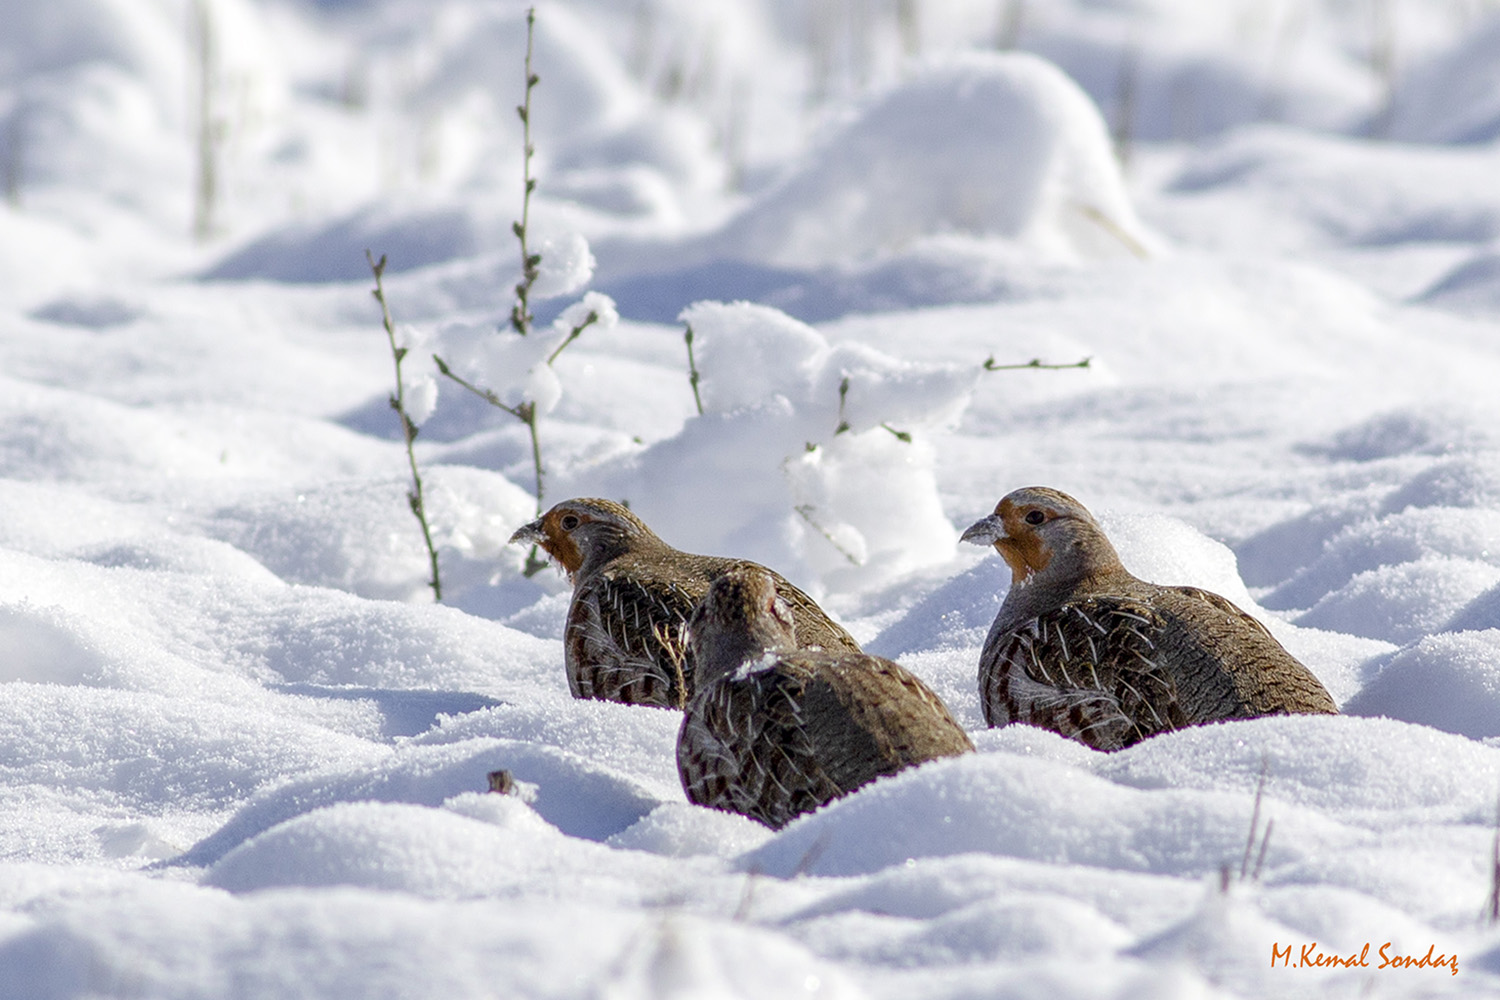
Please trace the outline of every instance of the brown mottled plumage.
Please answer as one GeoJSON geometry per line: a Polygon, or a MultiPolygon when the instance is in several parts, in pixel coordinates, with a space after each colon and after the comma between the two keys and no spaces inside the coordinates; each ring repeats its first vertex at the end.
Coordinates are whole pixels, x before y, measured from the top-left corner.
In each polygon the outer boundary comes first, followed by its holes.
{"type": "MultiPolygon", "coordinates": [[[[685,622],[717,576],[737,567],[760,567],[745,560],[689,554],[669,546],[623,505],[604,499],[580,498],[558,503],[543,516],[515,531],[510,542],[537,543],[569,574],[574,590],[564,634],[565,668],[573,696],[680,709],[692,692],[692,666],[682,633],[685,622]]],[[[777,591],[791,607],[802,646],[858,652],[859,646],[847,632],[829,619],[811,598],[779,575],[773,574],[777,591]]]]}
{"type": "Polygon", "coordinates": [[[979,667],[979,693],[986,720],[993,727],[1019,722],[1046,728],[1100,750],[1117,750],[1164,731],[1204,722],[1282,714],[1337,713],[1333,700],[1318,679],[1280,645],[1260,622],[1221,596],[1197,588],[1160,586],[1130,575],[1095,520],[1077,500],[1053,489],[1033,487],[1014,491],[1001,500],[994,513],[966,529],[962,540],[995,546],[1011,568],[1014,582],[985,640],[979,667]]]}
{"type": "Polygon", "coordinates": [[[795,621],[767,570],[742,566],[716,579],[688,626],[696,673],[696,692],[686,707],[677,747],[678,768],[688,799],[696,804],[747,815],[775,829],[879,777],[928,760],[972,751],[973,745],[938,697],[897,663],[860,653],[797,650],[795,621]]]}

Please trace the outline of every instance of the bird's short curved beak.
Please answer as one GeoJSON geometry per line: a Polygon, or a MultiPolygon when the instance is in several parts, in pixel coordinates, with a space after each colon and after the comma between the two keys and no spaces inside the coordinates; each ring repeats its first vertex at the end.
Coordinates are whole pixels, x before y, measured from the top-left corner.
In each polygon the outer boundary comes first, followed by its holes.
{"type": "Polygon", "coordinates": [[[522,543],[529,544],[541,544],[545,538],[542,530],[543,520],[539,518],[533,521],[523,525],[514,532],[509,539],[510,544],[522,543]]]}
{"type": "Polygon", "coordinates": [[[1007,533],[999,516],[993,514],[976,522],[964,531],[961,537],[960,541],[980,545],[993,545],[1003,538],[1007,537],[1007,533]]]}

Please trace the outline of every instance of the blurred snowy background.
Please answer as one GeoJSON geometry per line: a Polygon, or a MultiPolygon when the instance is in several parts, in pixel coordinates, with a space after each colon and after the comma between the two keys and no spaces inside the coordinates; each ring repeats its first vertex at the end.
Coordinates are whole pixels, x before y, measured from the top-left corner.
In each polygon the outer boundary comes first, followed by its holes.
{"type": "Polygon", "coordinates": [[[498,0],[0,0],[0,995],[22,997],[969,997],[1500,996],[1500,936],[1491,914],[1500,747],[1500,3],[1468,0],[557,0],[536,9],[532,239],[543,255],[534,345],[507,331],[518,259],[526,5],[498,0]],[[982,751],[881,782],[779,833],[685,804],[674,767],[675,714],[569,699],[560,661],[567,582],[503,543],[536,510],[527,428],[433,374],[434,350],[507,398],[537,402],[549,501],[584,493],[624,498],[674,545],[765,560],[817,595],[874,652],[899,658],[944,696],[982,751]],[[1064,488],[1098,512],[1130,568],[1151,580],[1208,586],[1254,610],[1324,680],[1346,715],[1207,726],[1105,757],[1035,730],[982,731],[974,680],[979,646],[1009,579],[996,556],[956,546],[957,530],[1028,483],[1064,488]],[[448,600],[432,606],[421,535],[405,504],[406,464],[366,250],[389,257],[385,285],[425,420],[417,445],[448,600]],[[1367,969],[1272,968],[1272,943],[1333,954],[1372,949],[1367,969]],[[1396,954],[1458,956],[1458,968],[1377,968],[1383,943],[1396,954]],[[1244,859],[1260,782],[1259,829],[1275,821],[1258,879],[1244,859]],[[548,366],[582,300],[605,315],[548,366]],[[522,796],[480,794],[496,768],[512,770],[522,796]],[[982,366],[1084,360],[1087,369],[991,371],[982,366]],[[702,412],[689,382],[684,323],[693,323],[702,412]]]}

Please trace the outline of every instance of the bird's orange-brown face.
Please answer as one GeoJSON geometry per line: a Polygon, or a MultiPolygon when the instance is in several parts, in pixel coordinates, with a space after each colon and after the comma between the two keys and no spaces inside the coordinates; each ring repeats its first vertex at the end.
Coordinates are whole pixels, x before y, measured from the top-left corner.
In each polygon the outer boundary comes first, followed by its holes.
{"type": "Polygon", "coordinates": [[[1023,583],[1033,574],[1045,570],[1052,560],[1053,552],[1037,529],[1056,517],[1056,512],[1038,504],[1017,502],[1008,497],[998,504],[993,515],[1004,528],[1004,534],[995,538],[993,545],[1011,567],[1015,584],[1023,583]]]}
{"type": "Polygon", "coordinates": [[[613,544],[624,544],[627,539],[655,538],[649,529],[622,504],[599,498],[574,498],[555,505],[539,518],[522,526],[511,537],[510,542],[537,544],[572,578],[591,557],[597,559],[613,544]]]}
{"type": "Polygon", "coordinates": [[[977,522],[964,532],[962,540],[978,544],[992,544],[1010,566],[1015,584],[1024,583],[1034,574],[1044,571],[1052,562],[1056,550],[1047,539],[1056,532],[1046,527],[1053,522],[1075,516],[1070,504],[1076,508],[1076,502],[1065,496],[1043,488],[1029,488],[1012,492],[1000,501],[991,515],[977,522]]]}
{"type": "Polygon", "coordinates": [[[583,554],[573,534],[585,524],[593,520],[593,516],[586,511],[563,504],[559,504],[548,511],[540,518],[523,526],[512,535],[510,542],[531,542],[538,545],[571,576],[581,568],[584,560],[583,554]]]}

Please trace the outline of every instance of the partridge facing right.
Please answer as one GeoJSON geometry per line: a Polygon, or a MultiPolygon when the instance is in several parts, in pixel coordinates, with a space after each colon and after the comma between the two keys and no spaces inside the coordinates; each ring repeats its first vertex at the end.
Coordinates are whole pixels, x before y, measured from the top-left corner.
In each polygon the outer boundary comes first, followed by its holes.
{"type": "Polygon", "coordinates": [[[798,649],[793,614],[769,571],[747,564],[730,570],[715,580],[688,623],[689,643],[695,667],[695,694],[686,705],[677,748],[679,774],[690,802],[747,815],[775,829],[877,778],[935,758],[970,752],[974,746],[939,698],[914,676],[892,661],[857,652],[798,649]]]}
{"type": "Polygon", "coordinates": [[[991,514],[964,531],[963,541],[993,545],[1011,567],[1013,583],[986,638],[979,664],[979,694],[986,720],[992,727],[1021,722],[1049,729],[1099,750],[1118,750],[1161,732],[1206,722],[1281,714],[1337,714],[1335,703],[1319,680],[1276,641],[1260,622],[1221,596],[1193,587],[1160,586],[1129,574],[1093,516],[1073,497],[1045,487],[1028,487],[1006,495],[991,514]]]}

